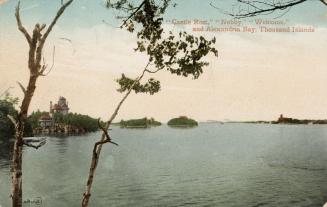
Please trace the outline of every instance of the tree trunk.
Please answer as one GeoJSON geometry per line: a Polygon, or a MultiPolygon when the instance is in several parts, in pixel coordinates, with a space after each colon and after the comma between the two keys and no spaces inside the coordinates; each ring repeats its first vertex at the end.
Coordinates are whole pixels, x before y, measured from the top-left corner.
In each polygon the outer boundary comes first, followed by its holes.
{"type": "MultiPolygon", "coordinates": [[[[21,130],[17,131],[16,130],[14,147],[14,152],[12,162],[12,190],[11,194],[12,200],[12,206],[15,207],[21,207],[22,205],[22,150],[23,146],[22,139],[21,130]]],[[[21,127],[24,127],[21,125],[20,123],[21,127]]]]}
{"type": "Polygon", "coordinates": [[[100,152],[101,152],[102,144],[101,144],[105,139],[105,135],[103,132],[102,136],[101,141],[96,143],[94,146],[93,151],[91,165],[87,182],[87,185],[86,190],[83,195],[82,204],[81,206],[83,207],[87,207],[88,205],[91,194],[91,190],[93,182],[94,175],[98,164],[100,152]]]}
{"type": "Polygon", "coordinates": [[[36,83],[38,76],[36,75],[31,75],[30,77],[28,86],[23,100],[20,108],[20,112],[17,119],[16,127],[14,149],[12,161],[12,170],[11,168],[12,176],[12,190],[11,194],[12,200],[12,207],[22,207],[22,157],[23,141],[24,127],[27,116],[29,106],[34,93],[36,87],[36,83]]]}
{"type": "Polygon", "coordinates": [[[45,70],[47,67],[44,62],[41,66],[43,47],[49,34],[59,18],[64,12],[67,7],[74,1],[70,0],[63,4],[54,18],[44,34],[42,35],[42,31],[47,26],[44,24],[36,24],[31,37],[30,35],[22,24],[20,17],[20,1],[17,6],[15,15],[17,22],[18,28],[24,35],[29,45],[29,49],[28,66],[30,72],[30,76],[27,88],[26,90],[19,82],[19,85],[24,93],[24,97],[20,107],[20,111],[16,121],[12,120],[15,122],[15,140],[13,153],[11,173],[12,173],[12,187],[11,191],[12,205],[14,207],[22,207],[22,152],[24,143],[23,139],[24,131],[24,127],[27,117],[30,104],[36,88],[36,83],[39,76],[45,76],[45,70]]]}
{"type": "Polygon", "coordinates": [[[112,142],[107,131],[108,131],[111,124],[117,115],[120,109],[120,108],[132,91],[135,84],[139,82],[143,77],[150,63],[148,61],[148,63],[144,69],[140,77],[137,78],[130,87],[126,94],[124,95],[122,99],[119,103],[109,120],[103,128],[100,126],[100,122],[99,121],[99,126],[102,130],[103,132],[100,141],[96,142],[94,146],[93,151],[90,170],[87,183],[86,190],[83,195],[82,203],[81,207],[87,207],[88,205],[91,194],[91,190],[95,173],[99,160],[100,152],[101,154],[102,145],[109,142],[113,144],[117,145],[116,143],[112,142]]]}

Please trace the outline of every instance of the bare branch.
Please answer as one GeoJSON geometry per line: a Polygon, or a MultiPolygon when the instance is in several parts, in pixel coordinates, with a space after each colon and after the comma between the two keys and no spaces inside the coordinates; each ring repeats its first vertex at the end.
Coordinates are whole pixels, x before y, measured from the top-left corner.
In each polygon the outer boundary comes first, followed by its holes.
{"type": "Polygon", "coordinates": [[[33,143],[46,141],[46,138],[44,137],[25,137],[23,138],[25,142],[33,143]]]}
{"type": "Polygon", "coordinates": [[[23,92],[25,96],[26,93],[26,90],[24,86],[18,81],[17,82],[17,83],[23,92]]]}
{"type": "Polygon", "coordinates": [[[293,7],[289,7],[285,12],[280,15],[276,17],[274,17],[274,19],[278,19],[282,17],[288,13],[291,9],[293,7]]]}
{"type": "MultiPolygon", "coordinates": [[[[48,36],[52,30],[54,26],[67,7],[73,2],[73,0],[69,0],[65,4],[64,3],[58,11],[56,15],[52,21],[50,25],[46,31],[43,35],[41,35],[40,28],[44,27],[42,26],[44,25],[40,26],[37,24],[35,28],[36,34],[36,35],[33,34],[33,35],[32,44],[33,42],[34,36],[38,36],[37,37],[39,42],[35,53],[36,53],[36,57],[35,59],[36,65],[39,65],[41,61],[42,57],[42,53],[43,47],[48,36]]],[[[36,71],[38,74],[40,76],[39,71],[36,71]]]]}
{"type": "Polygon", "coordinates": [[[52,60],[52,64],[49,70],[47,71],[49,72],[44,73],[48,65],[44,65],[46,64],[44,63],[42,68],[40,72],[39,73],[40,76],[47,76],[52,70],[54,65],[55,59],[55,46],[53,47],[52,60]]]}
{"type": "Polygon", "coordinates": [[[25,93],[23,99],[21,103],[20,110],[17,117],[17,122],[15,125],[15,140],[13,149],[12,164],[12,187],[11,192],[12,202],[12,206],[22,206],[22,163],[23,145],[37,149],[44,145],[46,142],[46,140],[42,140],[38,141],[33,140],[31,141],[23,139],[24,130],[24,126],[28,115],[28,111],[36,88],[36,82],[40,75],[40,70],[43,74],[47,66],[46,67],[45,62],[42,67],[41,63],[43,54],[42,53],[44,45],[49,34],[59,18],[67,7],[74,1],[70,0],[58,10],[57,14],[44,34],[43,36],[41,31],[46,28],[46,24],[36,24],[33,31],[32,36],[30,36],[26,30],[22,25],[19,12],[20,6],[19,2],[15,14],[19,30],[24,34],[29,44],[28,63],[28,67],[30,71],[30,77],[26,89],[20,84],[21,88],[25,93]]]}
{"type": "MultiPolygon", "coordinates": [[[[259,1],[255,0],[253,1],[237,0],[238,3],[248,6],[246,10],[241,7],[239,8],[239,12],[236,14],[224,12],[226,14],[235,18],[240,18],[253,17],[259,15],[271,14],[273,12],[279,10],[283,10],[288,9],[294,6],[305,2],[309,0],[299,0],[287,1],[283,3],[279,2],[276,3],[275,1],[268,3],[264,1],[259,1]]],[[[221,10],[220,8],[216,6],[212,3],[210,3],[211,6],[216,9],[221,10]]],[[[319,0],[322,2],[327,6],[327,2],[323,0],[319,0]]],[[[281,15],[285,15],[285,13],[281,15]]]]}
{"type": "Polygon", "coordinates": [[[327,1],[325,0],[320,0],[323,4],[327,6],[327,1]]]}
{"type": "Polygon", "coordinates": [[[37,149],[41,147],[46,144],[46,138],[38,139],[32,139],[24,138],[23,140],[23,144],[29,147],[31,147],[37,149]],[[31,143],[39,143],[36,145],[31,143]]]}
{"type": "Polygon", "coordinates": [[[148,62],[141,75],[137,78],[135,80],[128,91],[119,103],[111,117],[105,125],[106,126],[102,126],[99,119],[98,121],[100,129],[103,131],[100,141],[96,142],[93,148],[93,154],[91,162],[91,166],[90,169],[87,183],[86,190],[83,194],[82,205],[84,207],[88,206],[90,195],[91,197],[91,189],[93,181],[94,174],[98,164],[100,154],[102,149],[102,145],[110,142],[111,143],[117,145],[119,144],[112,142],[110,137],[108,133],[108,130],[112,122],[115,118],[117,115],[119,110],[123,103],[130,94],[134,87],[136,83],[138,83],[143,77],[147,69],[150,64],[150,62],[148,62]]]}
{"type": "Polygon", "coordinates": [[[108,130],[103,126],[102,125],[100,122],[100,119],[98,119],[98,125],[101,130],[102,130],[106,137],[106,140],[110,143],[115,144],[113,145],[119,146],[117,143],[113,142],[111,138],[108,133],[108,130]]]}
{"type": "Polygon", "coordinates": [[[9,119],[14,125],[15,127],[17,124],[17,123],[15,119],[10,115],[8,114],[7,116],[9,119]]]}
{"type": "Polygon", "coordinates": [[[18,27],[18,28],[24,35],[27,40],[28,43],[31,44],[31,37],[25,28],[22,24],[20,17],[20,2],[19,0],[17,7],[16,6],[16,10],[15,14],[18,27]]]}
{"type": "Polygon", "coordinates": [[[39,28],[40,33],[46,26],[46,24],[42,24],[39,28]]]}
{"type": "Polygon", "coordinates": [[[133,89],[133,88],[137,82],[138,82],[142,79],[144,75],[147,70],[148,66],[149,66],[150,62],[148,62],[141,75],[141,76],[138,77],[131,86],[127,93],[125,95],[119,103],[111,117],[107,123],[107,127],[105,128],[109,128],[109,127],[114,119],[115,119],[121,106],[129,95],[133,89]]]}
{"type": "Polygon", "coordinates": [[[160,69],[156,69],[158,70],[153,71],[146,69],[145,71],[149,73],[153,73],[153,74],[158,72],[162,70],[162,68],[160,69]]]}
{"type": "Polygon", "coordinates": [[[36,145],[35,145],[31,143],[25,142],[24,140],[23,144],[26,146],[31,147],[37,149],[41,147],[46,144],[46,141],[43,141],[36,145]]]}
{"type": "Polygon", "coordinates": [[[72,40],[68,38],[62,37],[58,39],[69,41],[68,42],[72,43],[72,40]]]}
{"type": "Polygon", "coordinates": [[[43,64],[41,68],[39,73],[37,74],[40,76],[44,76],[43,73],[46,69],[48,65],[46,63],[45,65],[44,57],[43,60],[43,64]]]}
{"type": "Polygon", "coordinates": [[[68,6],[74,1],[72,0],[67,1],[65,4],[64,3],[58,11],[56,15],[50,25],[47,30],[44,34],[42,38],[42,39],[41,43],[42,42],[44,43],[49,34],[53,28],[57,21],[63,13],[68,6]]]}
{"type": "Polygon", "coordinates": [[[139,8],[138,6],[134,12],[130,14],[131,15],[127,17],[123,22],[121,26],[122,28],[124,24],[125,25],[129,19],[131,19],[141,8],[145,5],[145,1],[147,0],[144,0],[139,6],[139,8]]]}
{"type": "Polygon", "coordinates": [[[232,13],[226,11],[222,9],[217,6],[216,6],[211,2],[210,1],[210,6],[217,10],[221,13],[226,15],[233,16],[233,14],[230,14],[232,13]]]}

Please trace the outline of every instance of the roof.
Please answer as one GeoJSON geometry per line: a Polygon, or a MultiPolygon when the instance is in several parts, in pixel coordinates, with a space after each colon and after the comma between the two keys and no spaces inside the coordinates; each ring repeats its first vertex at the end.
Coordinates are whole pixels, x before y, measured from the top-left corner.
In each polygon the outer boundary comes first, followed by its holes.
{"type": "Polygon", "coordinates": [[[68,108],[67,104],[60,105],[56,104],[52,107],[54,110],[59,110],[68,109],[68,108]]]}
{"type": "Polygon", "coordinates": [[[39,118],[40,121],[44,121],[53,120],[51,119],[53,118],[48,115],[43,115],[39,118]]]}

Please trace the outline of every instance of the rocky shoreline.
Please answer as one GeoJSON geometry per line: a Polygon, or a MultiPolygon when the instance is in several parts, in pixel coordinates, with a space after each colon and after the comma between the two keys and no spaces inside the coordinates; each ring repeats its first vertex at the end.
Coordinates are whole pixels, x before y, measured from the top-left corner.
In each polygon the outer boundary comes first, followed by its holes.
{"type": "Polygon", "coordinates": [[[42,127],[38,127],[34,129],[33,130],[34,135],[56,135],[56,134],[60,135],[65,134],[65,135],[72,134],[84,134],[88,132],[83,128],[80,128],[72,125],[56,124],[54,126],[42,127]]]}

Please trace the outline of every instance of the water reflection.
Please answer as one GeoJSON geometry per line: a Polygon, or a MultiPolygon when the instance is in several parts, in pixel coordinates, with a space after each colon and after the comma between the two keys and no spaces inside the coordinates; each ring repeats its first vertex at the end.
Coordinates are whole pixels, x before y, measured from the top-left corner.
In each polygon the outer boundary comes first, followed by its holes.
{"type": "Polygon", "coordinates": [[[69,136],[62,135],[62,136],[53,137],[48,138],[48,142],[50,138],[51,139],[55,141],[56,149],[60,155],[65,156],[65,155],[67,151],[68,145],[67,141],[68,143],[69,136]]]}

